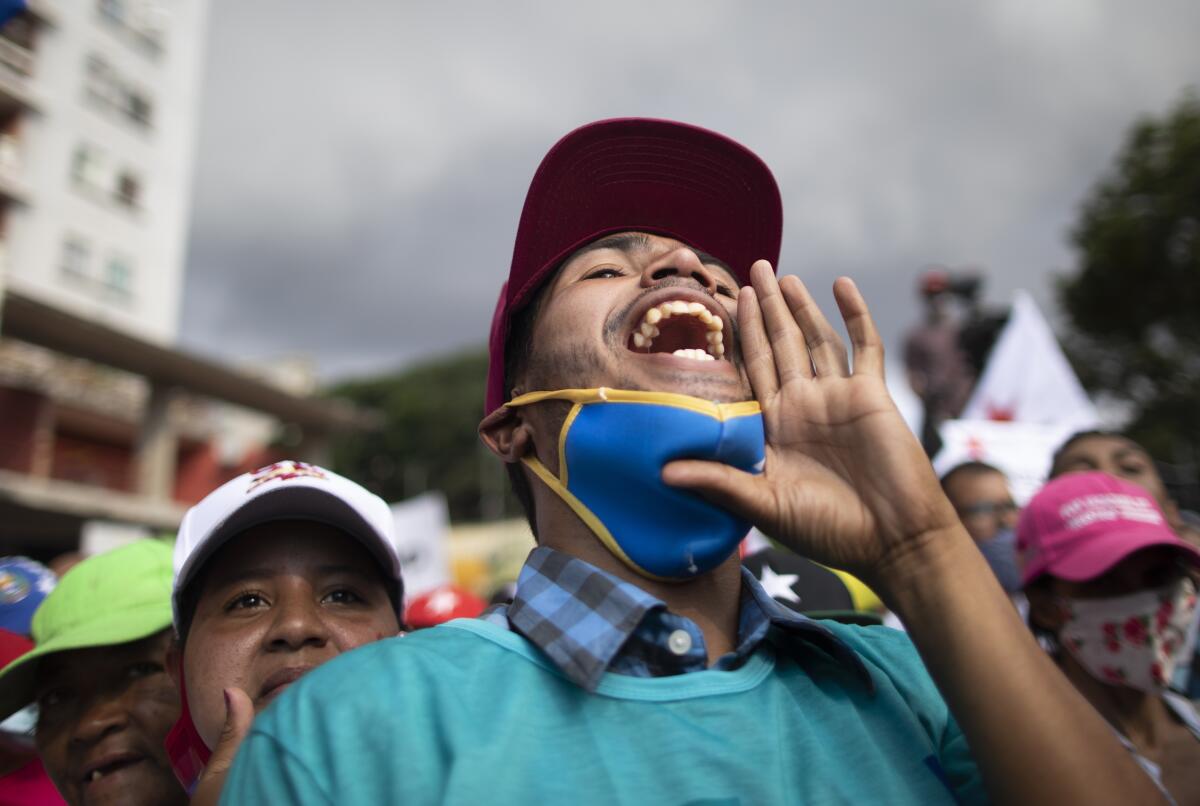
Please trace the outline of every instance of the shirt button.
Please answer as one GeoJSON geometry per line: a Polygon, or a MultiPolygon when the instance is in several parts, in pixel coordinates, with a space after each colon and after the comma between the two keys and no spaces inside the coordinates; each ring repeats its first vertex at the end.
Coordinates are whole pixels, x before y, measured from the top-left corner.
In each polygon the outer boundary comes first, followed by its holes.
{"type": "Polygon", "coordinates": [[[677,629],[670,634],[668,638],[668,647],[673,654],[680,656],[688,652],[692,646],[692,638],[688,632],[682,629],[677,629]]]}

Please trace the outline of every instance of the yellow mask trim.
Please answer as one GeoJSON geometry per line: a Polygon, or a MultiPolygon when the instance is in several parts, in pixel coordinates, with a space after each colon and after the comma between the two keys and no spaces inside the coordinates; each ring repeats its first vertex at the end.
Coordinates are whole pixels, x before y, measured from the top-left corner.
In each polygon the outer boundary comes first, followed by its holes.
{"type": "Polygon", "coordinates": [[[671,582],[678,582],[678,580],[651,574],[638,566],[630,559],[600,520],[553,475],[536,457],[526,456],[520,460],[571,508],[571,509],[597,537],[605,547],[635,573],[658,581],[671,582]]]}
{"type": "Polygon", "coordinates": [[[692,396],[677,393],[612,389],[604,387],[586,389],[572,389],[532,392],[521,395],[507,402],[506,406],[517,407],[547,400],[562,400],[578,404],[602,402],[615,402],[665,405],[689,410],[706,415],[723,422],[732,419],[761,413],[761,407],[756,400],[731,403],[717,403],[692,396]]]}
{"type": "Polygon", "coordinates": [[[576,402],[572,407],[564,421],[560,431],[558,443],[558,463],[561,485],[565,490],[569,482],[568,467],[565,455],[568,431],[584,405],[576,402]]]}

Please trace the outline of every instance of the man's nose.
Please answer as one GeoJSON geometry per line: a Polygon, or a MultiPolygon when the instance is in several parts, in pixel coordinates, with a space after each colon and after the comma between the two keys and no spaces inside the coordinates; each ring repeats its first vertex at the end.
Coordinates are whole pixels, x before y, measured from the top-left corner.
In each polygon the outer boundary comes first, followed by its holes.
{"type": "Polygon", "coordinates": [[[296,651],[306,646],[323,647],[331,638],[319,602],[314,601],[313,595],[297,593],[283,598],[276,604],[271,625],[266,637],[266,648],[270,651],[296,651]]]}
{"type": "Polygon", "coordinates": [[[110,734],[117,733],[125,729],[129,722],[129,704],[125,700],[125,695],[119,691],[98,692],[85,703],[76,728],[72,735],[72,743],[87,746],[95,744],[110,734]]]}
{"type": "Polygon", "coordinates": [[[649,263],[643,271],[642,284],[648,287],[671,277],[689,278],[694,280],[710,293],[715,294],[718,286],[716,274],[702,263],[695,251],[683,245],[663,255],[649,263]]]}
{"type": "Polygon", "coordinates": [[[1016,507],[1012,507],[1003,511],[1000,515],[999,520],[1002,527],[1011,530],[1016,529],[1019,521],[1020,513],[1020,509],[1016,507]]]}

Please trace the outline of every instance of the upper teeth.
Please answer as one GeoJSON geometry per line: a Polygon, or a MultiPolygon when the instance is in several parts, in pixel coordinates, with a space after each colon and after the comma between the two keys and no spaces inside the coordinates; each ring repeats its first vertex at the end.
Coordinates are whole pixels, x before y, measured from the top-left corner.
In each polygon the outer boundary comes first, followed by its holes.
{"type": "Polygon", "coordinates": [[[699,349],[681,349],[673,351],[673,355],[701,360],[715,360],[723,357],[725,350],[723,342],[723,320],[711,312],[702,303],[673,300],[658,305],[647,310],[638,329],[633,335],[634,346],[647,349],[660,334],[658,323],[675,315],[686,315],[695,317],[705,324],[708,330],[706,336],[708,344],[707,351],[699,349]]]}

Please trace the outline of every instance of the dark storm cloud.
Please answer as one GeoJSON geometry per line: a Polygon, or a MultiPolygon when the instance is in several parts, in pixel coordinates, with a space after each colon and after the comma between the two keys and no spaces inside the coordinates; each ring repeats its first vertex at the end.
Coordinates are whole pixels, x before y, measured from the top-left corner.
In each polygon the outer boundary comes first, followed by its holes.
{"type": "Polygon", "coordinates": [[[760,152],[776,173],[785,198],[786,228],[782,269],[804,276],[825,300],[837,274],[856,276],[892,344],[914,314],[911,292],[916,271],[931,262],[985,267],[993,300],[1026,286],[1048,306],[1051,273],[1072,265],[1065,238],[1080,198],[1109,163],[1129,123],[1138,115],[1162,112],[1200,72],[1200,52],[1193,44],[1200,8],[1185,2],[1129,5],[1091,3],[711,4],[418,4],[345,1],[336,5],[259,0],[213,5],[182,335],[192,348],[240,360],[308,353],[326,378],[387,367],[484,341],[525,189],[540,155],[561,134],[584,121],[629,113],[683,119],[726,132],[760,152]]]}

